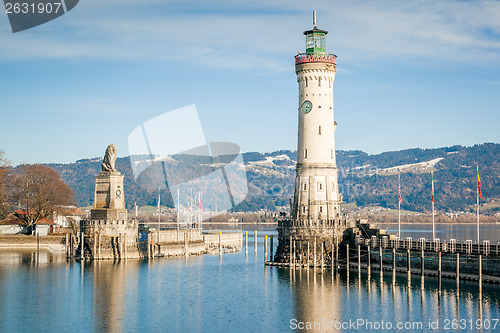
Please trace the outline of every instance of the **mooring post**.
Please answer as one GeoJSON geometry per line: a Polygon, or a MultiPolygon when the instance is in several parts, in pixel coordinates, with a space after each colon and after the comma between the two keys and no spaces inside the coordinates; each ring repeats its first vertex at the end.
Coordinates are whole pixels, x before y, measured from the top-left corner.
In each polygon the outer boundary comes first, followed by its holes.
{"type": "Polygon", "coordinates": [[[93,235],[93,249],[92,256],[93,260],[95,260],[97,252],[96,236],[97,237],[95,230],[94,232],[93,235]]]}
{"type": "Polygon", "coordinates": [[[70,258],[69,257],[69,250],[68,237],[68,233],[65,233],[65,249],[66,259],[70,258]]]}
{"type": "Polygon", "coordinates": [[[264,235],[264,260],[266,263],[268,256],[268,242],[267,244],[268,236],[266,235],[264,235]]]}
{"type": "Polygon", "coordinates": [[[314,268],[316,268],[317,262],[316,255],[316,251],[317,243],[316,236],[314,239],[313,257],[313,264],[314,268]]]}
{"type": "Polygon", "coordinates": [[[39,260],[39,234],[37,231],[36,235],[37,243],[37,264],[39,260]]]}
{"type": "Polygon", "coordinates": [[[334,235],[332,239],[331,254],[331,261],[332,273],[333,273],[335,258],[335,237],[334,235]]]}
{"type": "Polygon", "coordinates": [[[273,235],[270,235],[270,252],[269,261],[272,262],[273,262],[273,235]]]}
{"type": "Polygon", "coordinates": [[[83,260],[84,258],[84,241],[85,241],[84,237],[84,233],[82,231],[81,233],[80,241],[81,243],[81,248],[80,259],[83,260]]]}
{"type": "Polygon", "coordinates": [[[254,243],[255,251],[255,255],[257,255],[257,230],[255,230],[254,233],[254,243]]]}
{"type": "MultiPolygon", "coordinates": [[[[151,257],[151,245],[150,247],[151,241],[151,233],[148,233],[147,246],[147,258],[150,259],[151,257]]],[[[113,237],[111,237],[111,241],[113,242],[113,237]]]]}
{"type": "Polygon", "coordinates": [[[421,250],[421,276],[424,276],[425,272],[424,251],[423,247],[421,250]]]}
{"type": "Polygon", "coordinates": [[[71,242],[70,240],[71,248],[71,258],[74,258],[76,255],[76,237],[77,235],[73,233],[71,233],[71,242]]]}
{"type": "Polygon", "coordinates": [[[392,253],[392,268],[393,272],[395,271],[396,267],[396,250],[393,246],[392,253]]]}
{"type": "Polygon", "coordinates": [[[124,259],[126,260],[128,258],[127,251],[127,235],[125,232],[123,235],[124,240],[123,238],[123,240],[124,246],[123,244],[124,248],[124,259]]]}
{"type": "Polygon", "coordinates": [[[101,259],[101,235],[102,234],[98,233],[98,259],[101,259]]]}
{"type": "Polygon", "coordinates": [[[459,258],[459,254],[457,251],[456,256],[456,272],[457,288],[459,284],[459,274],[460,276],[459,269],[460,271],[459,266],[460,265],[459,262],[460,262],[459,258]]]}
{"type": "Polygon", "coordinates": [[[336,268],[338,268],[339,256],[339,249],[338,238],[336,238],[335,241],[336,245],[335,250],[335,262],[336,268]]]}
{"type": "Polygon", "coordinates": [[[349,256],[350,258],[349,244],[346,244],[346,267],[348,273],[349,271],[350,265],[349,258],[350,260],[349,256]]]}
{"type": "Polygon", "coordinates": [[[307,242],[307,269],[311,268],[310,267],[310,244],[308,240],[307,242]]]}
{"type": "Polygon", "coordinates": [[[380,253],[380,271],[383,272],[383,257],[382,248],[381,245],[379,249],[380,253]]]}
{"type": "Polygon", "coordinates": [[[245,231],[245,254],[248,254],[248,231],[245,231]]]}
{"type": "Polygon", "coordinates": [[[360,265],[361,267],[361,256],[360,249],[360,245],[359,243],[357,247],[358,263],[358,271],[359,273],[361,269],[360,265]]]}
{"type": "Polygon", "coordinates": [[[479,289],[480,297],[482,297],[482,255],[479,255],[479,289]]]}
{"type": "Polygon", "coordinates": [[[441,283],[442,273],[442,269],[441,251],[439,251],[438,254],[438,289],[440,293],[441,291],[441,283]]]}
{"type": "Polygon", "coordinates": [[[368,245],[367,248],[368,255],[367,258],[367,262],[368,268],[367,266],[368,272],[369,273],[371,273],[371,252],[370,245],[368,245]]]}
{"type": "Polygon", "coordinates": [[[222,235],[221,231],[219,231],[219,256],[223,255],[222,254],[222,238],[221,234],[222,235]]]}
{"type": "MultiPolygon", "coordinates": [[[[118,260],[121,260],[122,256],[122,249],[121,238],[121,234],[120,232],[116,238],[118,254],[118,260]]],[[[154,248],[151,250],[154,251],[154,248]]],[[[154,257],[154,254],[153,255],[154,257]]]]}
{"type": "Polygon", "coordinates": [[[323,271],[324,267],[324,243],[322,243],[321,246],[321,268],[323,271]]]}
{"type": "Polygon", "coordinates": [[[407,272],[410,273],[411,273],[411,264],[410,262],[411,258],[410,249],[407,249],[407,272]]]}
{"type": "MultiPolygon", "coordinates": [[[[188,233],[185,233],[184,238],[184,254],[187,258],[189,255],[189,240],[188,233]]],[[[219,242],[221,236],[219,234],[219,242]]]]}
{"type": "Polygon", "coordinates": [[[73,258],[72,254],[72,250],[73,242],[72,243],[73,238],[73,234],[71,233],[69,233],[69,255],[68,253],[69,257],[69,258],[73,258]]]}

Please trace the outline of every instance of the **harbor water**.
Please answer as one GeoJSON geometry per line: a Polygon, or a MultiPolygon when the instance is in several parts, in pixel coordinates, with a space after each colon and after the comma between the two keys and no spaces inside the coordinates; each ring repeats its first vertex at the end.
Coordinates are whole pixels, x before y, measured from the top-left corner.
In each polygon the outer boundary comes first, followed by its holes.
{"type": "MultiPolygon", "coordinates": [[[[104,261],[82,263],[65,260],[64,253],[41,252],[38,256],[30,251],[0,250],[0,332],[137,332],[343,332],[366,331],[391,332],[491,332],[500,331],[500,286],[484,284],[480,295],[477,283],[461,282],[457,291],[456,280],[443,280],[442,290],[439,294],[436,278],[398,274],[373,272],[370,276],[365,272],[339,272],[271,267],[264,266],[264,234],[275,236],[274,249],[277,244],[275,226],[252,225],[234,226],[242,232],[249,231],[249,249],[236,253],[150,260],[104,261]],[[253,237],[255,228],[259,230],[257,252],[254,246],[253,237]]],[[[437,229],[441,239],[473,239],[475,225],[448,226],[438,224],[437,229]]],[[[425,238],[431,225],[403,225],[402,237],[425,238]]],[[[500,225],[481,225],[491,243],[500,241],[500,225]]],[[[397,225],[387,225],[389,231],[397,230],[397,225]]]]}

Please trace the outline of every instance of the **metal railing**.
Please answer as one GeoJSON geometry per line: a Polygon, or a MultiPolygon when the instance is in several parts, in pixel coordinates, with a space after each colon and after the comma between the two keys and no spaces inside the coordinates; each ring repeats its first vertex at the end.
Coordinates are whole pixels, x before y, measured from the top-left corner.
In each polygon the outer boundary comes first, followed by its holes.
{"type": "Polygon", "coordinates": [[[336,64],[336,60],[337,56],[335,54],[325,53],[299,53],[299,54],[295,56],[295,64],[307,63],[316,62],[329,63],[336,64]]]}

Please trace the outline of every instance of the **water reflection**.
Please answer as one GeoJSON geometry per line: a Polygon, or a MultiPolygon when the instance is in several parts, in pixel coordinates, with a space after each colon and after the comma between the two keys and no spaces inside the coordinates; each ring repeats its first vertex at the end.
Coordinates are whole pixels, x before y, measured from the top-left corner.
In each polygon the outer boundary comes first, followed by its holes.
{"type": "Polygon", "coordinates": [[[124,300],[125,292],[127,285],[127,278],[129,266],[137,266],[137,261],[127,262],[108,262],[99,261],[87,264],[90,272],[92,271],[94,289],[94,330],[97,332],[119,332],[123,331],[124,300]]]}
{"type": "MultiPolygon", "coordinates": [[[[456,290],[456,281],[443,279],[441,293],[437,279],[386,272],[376,279],[366,272],[351,274],[342,270],[338,275],[328,270],[323,272],[303,269],[278,269],[280,279],[287,280],[289,287],[293,294],[295,319],[305,327],[316,327],[315,331],[340,331],[343,324],[354,321],[363,323],[361,330],[370,330],[375,323],[388,322],[395,325],[399,322],[408,325],[422,325],[423,332],[437,326],[439,331],[448,331],[444,325],[452,326],[450,321],[464,319],[470,324],[478,319],[497,319],[500,314],[500,295],[498,286],[488,286],[488,297],[479,298],[477,283],[462,283],[460,290],[456,290]]],[[[471,330],[481,330],[475,327],[471,330]]]]}

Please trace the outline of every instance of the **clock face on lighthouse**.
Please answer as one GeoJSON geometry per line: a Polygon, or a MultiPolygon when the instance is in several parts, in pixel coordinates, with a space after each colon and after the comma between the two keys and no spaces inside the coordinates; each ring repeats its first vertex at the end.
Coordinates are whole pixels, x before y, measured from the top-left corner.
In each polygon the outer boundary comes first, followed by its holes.
{"type": "Polygon", "coordinates": [[[303,102],[301,106],[301,110],[306,114],[309,113],[312,109],[312,103],[308,100],[307,100],[303,102]]]}

